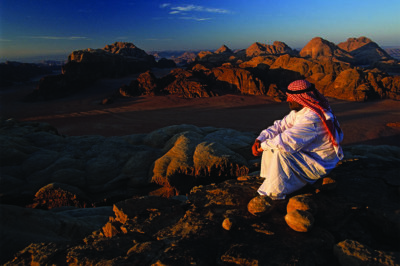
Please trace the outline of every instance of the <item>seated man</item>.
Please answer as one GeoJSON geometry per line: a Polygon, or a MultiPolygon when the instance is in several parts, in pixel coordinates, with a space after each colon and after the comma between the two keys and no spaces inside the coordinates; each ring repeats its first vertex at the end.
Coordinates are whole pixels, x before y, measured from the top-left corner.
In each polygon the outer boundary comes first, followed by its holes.
{"type": "Polygon", "coordinates": [[[314,85],[305,80],[297,80],[290,84],[286,93],[291,112],[281,120],[275,121],[273,125],[262,131],[251,148],[254,156],[262,156],[260,177],[266,178],[258,190],[259,195],[266,195],[274,199],[285,199],[285,196],[303,187],[308,183],[312,184],[318,179],[329,173],[343,157],[343,153],[339,143],[343,140],[343,135],[336,118],[333,114],[325,97],[315,89],[314,85]]]}

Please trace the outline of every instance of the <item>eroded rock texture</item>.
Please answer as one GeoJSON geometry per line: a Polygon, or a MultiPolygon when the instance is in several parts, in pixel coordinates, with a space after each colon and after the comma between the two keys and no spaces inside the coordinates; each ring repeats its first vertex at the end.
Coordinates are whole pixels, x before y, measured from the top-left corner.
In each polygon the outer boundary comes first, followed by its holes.
{"type": "Polygon", "coordinates": [[[149,134],[107,138],[96,136],[69,137],[58,135],[50,125],[7,121],[1,125],[1,206],[1,262],[7,265],[78,265],[189,265],[270,265],[310,264],[315,265],[352,265],[363,262],[397,264],[400,260],[398,242],[400,235],[399,213],[400,183],[398,176],[400,149],[393,146],[345,146],[345,158],[330,175],[326,182],[306,187],[280,201],[257,201],[256,208],[267,209],[262,215],[253,215],[249,210],[249,204],[256,196],[256,191],[263,181],[254,167],[254,158],[245,156],[251,151],[247,140],[253,135],[228,129],[200,128],[190,125],[173,126],[160,129],[149,134]],[[150,184],[156,168],[160,183],[176,186],[168,198],[148,194],[160,188],[150,184]],[[289,225],[284,219],[291,212],[308,212],[313,218],[312,226],[308,226],[302,216],[290,215],[289,225]],[[234,164],[242,165],[247,162],[248,171],[232,171],[234,164]],[[307,226],[305,232],[298,232],[292,229],[293,224],[307,226]],[[32,206],[39,209],[23,207],[28,203],[32,206]],[[215,167],[206,168],[218,162],[215,167]]]}

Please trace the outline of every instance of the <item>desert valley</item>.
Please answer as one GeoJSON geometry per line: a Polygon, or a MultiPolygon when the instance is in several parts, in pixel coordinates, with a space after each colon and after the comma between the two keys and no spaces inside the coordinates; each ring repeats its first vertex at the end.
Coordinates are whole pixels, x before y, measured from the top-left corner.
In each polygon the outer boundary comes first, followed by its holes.
{"type": "Polygon", "coordinates": [[[116,42],[101,49],[87,49],[72,52],[58,74],[29,65],[0,66],[9,74],[1,76],[1,158],[0,216],[1,222],[0,263],[7,265],[340,265],[400,265],[400,206],[400,61],[366,37],[352,38],[337,44],[316,36],[298,52],[279,40],[270,45],[256,42],[246,49],[233,51],[223,44],[217,51],[205,51],[158,59],[160,53],[151,55],[131,43],[116,42]],[[330,175],[313,186],[308,186],[281,201],[252,204],[257,188],[264,181],[260,177],[260,158],[251,155],[251,147],[258,133],[289,112],[285,91],[289,83],[298,79],[306,79],[328,98],[343,130],[345,158],[330,175]],[[41,75],[40,81],[18,82],[18,71],[33,72],[32,76],[41,75]],[[293,207],[307,211],[309,225],[304,223],[304,217],[288,219],[293,207]]]}

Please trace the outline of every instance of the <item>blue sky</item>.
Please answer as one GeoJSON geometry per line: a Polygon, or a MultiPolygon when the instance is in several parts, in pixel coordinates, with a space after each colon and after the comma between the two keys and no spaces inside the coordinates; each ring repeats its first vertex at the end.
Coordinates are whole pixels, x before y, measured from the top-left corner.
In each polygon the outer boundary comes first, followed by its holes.
{"type": "Polygon", "coordinates": [[[399,16],[400,0],[337,0],[333,1],[319,0],[263,0],[193,0],[171,1],[148,0],[140,1],[134,0],[120,1],[86,0],[82,1],[70,0],[0,0],[0,60],[15,60],[24,61],[33,56],[41,56],[45,59],[50,59],[56,55],[67,55],[75,50],[90,48],[101,48],[116,41],[131,42],[145,51],[162,50],[201,50],[216,49],[225,44],[232,49],[246,48],[256,41],[271,44],[276,40],[282,41],[294,48],[301,48],[314,37],[318,36],[337,44],[351,37],[367,36],[381,46],[400,46],[400,20],[399,16]]]}

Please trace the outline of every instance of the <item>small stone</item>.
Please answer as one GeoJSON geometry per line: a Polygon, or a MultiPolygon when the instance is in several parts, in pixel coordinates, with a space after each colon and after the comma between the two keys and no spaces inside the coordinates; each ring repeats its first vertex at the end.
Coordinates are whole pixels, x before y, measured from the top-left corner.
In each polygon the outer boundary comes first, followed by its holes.
{"type": "Polygon", "coordinates": [[[262,216],[267,214],[271,211],[273,207],[272,202],[273,204],[273,200],[270,197],[266,196],[259,195],[259,196],[253,198],[248,204],[248,211],[252,214],[256,216],[262,216]]]}
{"type": "Polygon", "coordinates": [[[222,224],[222,227],[226,230],[228,231],[232,229],[232,228],[235,224],[235,222],[233,218],[225,218],[222,224]]]}
{"type": "Polygon", "coordinates": [[[246,175],[248,176],[240,176],[236,179],[239,181],[248,181],[252,179],[253,177],[246,175]]]}
{"type": "Polygon", "coordinates": [[[294,230],[298,232],[308,232],[313,226],[314,222],[314,218],[312,214],[310,212],[302,210],[295,210],[285,215],[285,220],[289,227],[294,230]]]}
{"type": "Polygon", "coordinates": [[[318,193],[322,191],[327,191],[335,189],[337,185],[336,180],[335,180],[330,177],[324,177],[326,178],[319,179],[314,185],[315,189],[316,187],[316,192],[318,193]]]}
{"type": "Polygon", "coordinates": [[[312,198],[308,195],[298,195],[289,199],[289,200],[286,210],[287,208],[287,213],[289,213],[295,210],[300,210],[307,211],[314,215],[317,213],[317,205],[312,198]]]}

